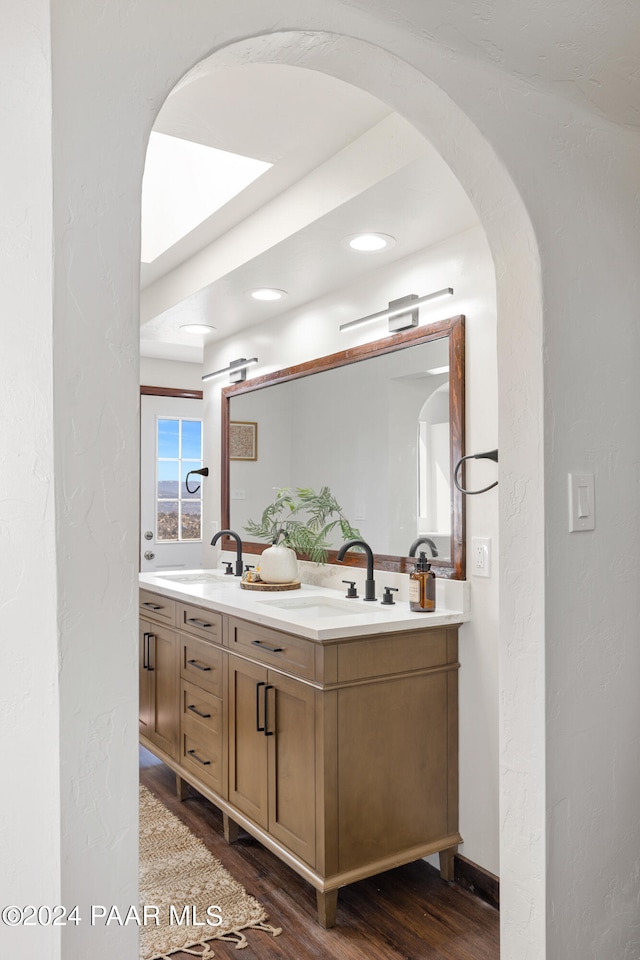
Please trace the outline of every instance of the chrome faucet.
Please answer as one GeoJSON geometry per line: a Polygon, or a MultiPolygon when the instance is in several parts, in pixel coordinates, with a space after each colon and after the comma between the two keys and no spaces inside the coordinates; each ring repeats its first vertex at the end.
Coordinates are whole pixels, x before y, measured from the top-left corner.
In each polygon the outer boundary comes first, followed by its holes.
{"type": "Polygon", "coordinates": [[[337,556],[337,562],[343,561],[345,555],[352,547],[359,546],[365,551],[367,558],[367,578],[365,582],[365,593],[364,600],[371,601],[376,601],[375,590],[375,581],[373,578],[373,572],[374,560],[372,551],[370,546],[362,540],[357,539],[353,539],[344,543],[340,549],[337,556]]]}
{"type": "Polygon", "coordinates": [[[424,536],[415,540],[412,544],[409,551],[409,557],[415,557],[417,548],[421,544],[427,544],[431,550],[433,558],[438,557],[438,551],[434,542],[431,538],[424,536]]]}
{"type": "Polygon", "coordinates": [[[242,576],[243,571],[242,552],[242,542],[240,536],[230,529],[224,529],[217,532],[211,540],[211,545],[214,546],[223,535],[227,535],[234,538],[236,542],[236,551],[235,576],[242,576]]]}

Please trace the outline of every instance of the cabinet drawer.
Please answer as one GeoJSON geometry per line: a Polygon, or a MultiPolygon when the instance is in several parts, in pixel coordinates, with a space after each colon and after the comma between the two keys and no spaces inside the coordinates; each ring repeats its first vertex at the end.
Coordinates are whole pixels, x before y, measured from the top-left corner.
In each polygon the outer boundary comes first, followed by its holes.
{"type": "Polygon", "coordinates": [[[223,686],[222,653],[221,649],[206,641],[193,637],[187,637],[180,634],[181,648],[180,671],[182,679],[190,682],[221,698],[223,686]]]}
{"type": "Polygon", "coordinates": [[[391,634],[346,642],[338,645],[337,662],[337,682],[342,682],[379,677],[437,667],[455,661],[456,652],[448,642],[448,631],[444,629],[430,628],[429,630],[406,634],[391,634]]]}
{"type": "Polygon", "coordinates": [[[221,736],[222,730],[222,700],[214,695],[187,681],[181,680],[181,720],[182,730],[191,729],[195,736],[197,729],[201,731],[199,735],[203,737],[214,736],[221,736]]]}
{"type": "Polygon", "coordinates": [[[203,735],[187,716],[184,721],[181,733],[181,755],[179,759],[180,764],[186,772],[191,771],[200,779],[222,796],[224,795],[223,783],[222,742],[222,736],[211,734],[203,735]]]}
{"type": "Polygon", "coordinates": [[[180,630],[190,633],[215,643],[222,644],[222,619],[221,615],[201,607],[187,604],[177,603],[177,624],[180,630]]]}
{"type": "Polygon", "coordinates": [[[307,641],[279,631],[255,625],[245,621],[230,618],[228,642],[230,649],[298,676],[308,679],[315,679],[315,647],[312,641],[307,641]]]}
{"type": "Polygon", "coordinates": [[[139,606],[141,615],[172,626],[175,624],[175,610],[176,602],[144,589],[140,589],[139,594],[139,606]]]}

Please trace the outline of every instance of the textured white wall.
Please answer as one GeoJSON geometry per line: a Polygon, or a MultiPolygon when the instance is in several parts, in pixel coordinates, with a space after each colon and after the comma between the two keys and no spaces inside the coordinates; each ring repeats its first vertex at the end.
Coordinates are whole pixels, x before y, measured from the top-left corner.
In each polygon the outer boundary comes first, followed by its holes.
{"type": "MultiPolygon", "coordinates": [[[[56,556],[54,493],[54,418],[52,404],[52,287],[51,76],[48,2],[29,1],[4,9],[0,34],[0,72],[2,139],[0,143],[0,181],[12,187],[2,191],[0,225],[0,286],[4,321],[0,327],[0,395],[2,450],[0,461],[0,749],[5,778],[0,819],[0,901],[3,905],[61,902],[57,640],[56,556]]],[[[52,957],[60,957],[59,930],[32,929],[30,950],[52,957]]],[[[1,926],[2,953],[19,956],[25,931],[1,926]]]]}
{"type": "MultiPolygon", "coordinates": [[[[2,638],[16,634],[17,607],[33,611],[34,583],[45,590],[39,633],[44,657],[11,658],[2,679],[10,692],[34,683],[48,705],[37,735],[24,703],[18,742],[29,756],[50,748],[44,767],[49,793],[41,824],[52,827],[56,772],[53,714],[60,703],[62,854],[49,842],[29,861],[19,840],[27,819],[17,815],[7,846],[6,875],[27,879],[27,863],[36,894],[63,866],[62,897],[77,891],[126,899],[135,894],[135,510],[137,355],[137,217],[146,137],[162,100],[187,68],[226,43],[266,32],[268,40],[243,43],[250,59],[254,48],[352,80],[399,111],[437,146],[475,203],[491,246],[497,279],[500,448],[500,638],[502,955],[504,959],[633,957],[639,938],[637,900],[639,829],[634,799],[638,793],[637,641],[638,517],[636,508],[640,434],[633,418],[638,406],[637,290],[639,162],[637,134],[608,124],[483,61],[484,47],[460,55],[455,28],[441,45],[433,40],[450,5],[369,1],[365,5],[328,0],[229,3],[195,0],[188,9],[140,0],[94,8],[79,0],[53,6],[55,288],[53,342],[55,367],[22,330],[20,403],[6,403],[14,419],[4,452],[10,460],[27,449],[34,465],[27,516],[10,509],[11,544],[26,572],[2,609],[2,638]],[[587,466],[597,475],[598,527],[594,534],[568,535],[566,528],[566,471],[587,466]],[[53,368],[56,404],[49,438],[33,438],[44,420],[24,396],[41,396],[53,368]],[[55,446],[56,507],[43,494],[53,442],[55,446]],[[60,687],[51,647],[59,624],[60,687]],[[432,30],[416,28],[414,13],[433,17],[432,30]],[[59,584],[59,622],[53,610],[53,579],[59,584]],[[323,32],[334,28],[349,36],[338,40],[323,32]]],[[[2,224],[12,223],[11,241],[0,250],[9,281],[0,294],[8,317],[32,295],[25,317],[37,326],[51,313],[51,269],[44,242],[50,210],[47,194],[47,11],[32,3],[4,21],[11,45],[2,68],[3,163],[13,190],[2,195],[2,224]],[[38,259],[15,268],[16,236],[38,259]],[[22,232],[15,204],[33,217],[34,230],[22,232]]],[[[65,960],[136,957],[135,931],[65,931],[65,960]]],[[[42,957],[58,956],[56,930],[46,929],[42,957]]],[[[3,473],[2,501],[15,500],[13,475],[3,473]]],[[[15,803],[5,790],[2,801],[15,816],[15,803]]]]}

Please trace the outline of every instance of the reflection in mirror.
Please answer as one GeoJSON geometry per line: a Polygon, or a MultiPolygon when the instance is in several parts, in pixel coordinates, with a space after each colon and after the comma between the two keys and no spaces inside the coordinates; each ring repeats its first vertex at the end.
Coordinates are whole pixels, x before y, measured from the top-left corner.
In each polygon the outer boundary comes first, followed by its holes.
{"type": "MultiPolygon", "coordinates": [[[[459,318],[386,338],[382,341],[227,388],[223,391],[224,449],[228,451],[228,421],[257,422],[259,437],[259,460],[245,461],[223,458],[223,525],[243,533],[248,520],[258,520],[279,487],[329,487],[350,521],[373,548],[378,568],[404,570],[411,543],[419,536],[429,536],[439,552],[434,567],[439,576],[463,577],[462,499],[451,482],[452,465],[462,453],[464,374],[464,318],[459,318]]],[[[245,545],[245,552],[261,552],[265,544],[245,545]]],[[[338,534],[331,546],[337,551],[342,541],[338,534]]],[[[351,562],[363,562],[355,553],[351,562]]]]}

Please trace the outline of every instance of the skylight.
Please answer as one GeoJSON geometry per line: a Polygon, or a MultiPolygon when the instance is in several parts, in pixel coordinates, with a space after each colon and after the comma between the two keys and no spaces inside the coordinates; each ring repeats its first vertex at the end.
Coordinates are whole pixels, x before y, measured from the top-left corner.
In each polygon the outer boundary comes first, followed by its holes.
{"type": "Polygon", "coordinates": [[[270,163],[249,158],[157,132],[152,131],[147,152],[142,188],[142,240],[141,261],[150,263],[248,186],[271,167],[270,163]]]}

